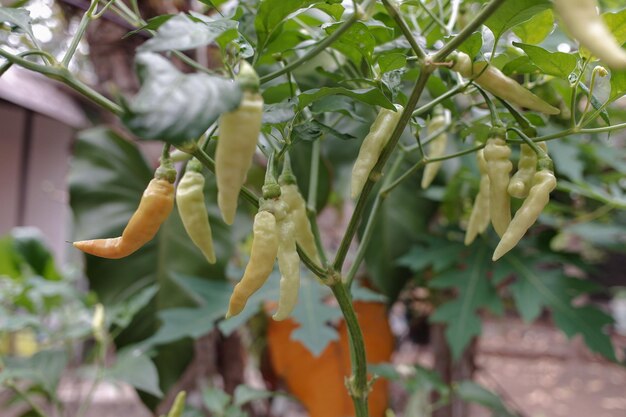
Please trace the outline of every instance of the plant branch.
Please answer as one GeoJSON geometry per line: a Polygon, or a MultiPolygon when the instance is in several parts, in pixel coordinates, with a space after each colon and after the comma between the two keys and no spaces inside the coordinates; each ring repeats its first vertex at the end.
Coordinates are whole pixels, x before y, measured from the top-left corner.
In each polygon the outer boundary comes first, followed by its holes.
{"type": "Polygon", "coordinates": [[[383,4],[385,7],[389,15],[394,19],[396,23],[400,28],[404,36],[410,44],[412,49],[420,60],[424,59],[426,56],[425,52],[416,41],[415,37],[395,6],[388,0],[382,0],[383,4]]]}
{"type": "Polygon", "coordinates": [[[507,0],[493,0],[485,6],[479,13],[463,30],[440,49],[433,57],[433,62],[441,62],[451,53],[456,49],[477,29],[507,0]]]}
{"type": "Polygon", "coordinates": [[[11,381],[7,381],[9,382],[5,382],[5,385],[15,393],[19,397],[27,403],[36,414],[40,417],[47,417],[47,414],[32,400],[28,394],[23,391],[15,384],[11,381]]]}
{"type": "Polygon", "coordinates": [[[305,54],[284,66],[280,69],[274,72],[261,77],[260,78],[260,83],[265,83],[293,70],[295,68],[316,56],[323,51],[334,42],[354,24],[359,19],[356,13],[349,17],[350,18],[345,21],[331,34],[318,43],[317,45],[305,54]]]}

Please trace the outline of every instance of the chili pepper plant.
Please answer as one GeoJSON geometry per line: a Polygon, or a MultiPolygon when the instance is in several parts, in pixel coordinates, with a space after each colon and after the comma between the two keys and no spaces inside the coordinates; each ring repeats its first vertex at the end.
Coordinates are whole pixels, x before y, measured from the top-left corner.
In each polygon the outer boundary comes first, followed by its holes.
{"type": "MultiPolygon", "coordinates": [[[[626,94],[626,9],[608,1],[598,10],[595,0],[382,1],[295,0],[199,1],[192,10],[147,15],[138,0],[91,1],[62,54],[51,53],[34,36],[28,11],[20,6],[0,8],[4,28],[23,36],[19,47],[0,46],[0,76],[15,65],[57,80],[117,120],[114,128],[102,126],[79,133],[69,182],[78,248],[86,253],[85,264],[90,286],[105,306],[156,283],[160,286],[153,299],[114,340],[118,348],[131,346],[154,355],[162,392],[172,389],[191,358],[191,342],[216,328],[227,335],[260,314],[268,320],[294,320],[301,328],[292,335],[317,356],[339,335],[329,324],[341,318],[348,332],[351,369],[345,385],[356,416],[366,417],[374,373],[369,373],[366,347],[355,301],[384,298],[390,306],[408,285],[428,288],[434,310],[429,321],[444,324],[447,343],[456,360],[481,332],[482,311],[503,314],[505,302],[531,322],[546,308],[567,336],[582,335],[590,349],[614,361],[619,360],[607,331],[612,319],[594,306],[574,304],[572,300],[594,288],[568,276],[564,263],[586,271],[599,252],[621,250],[597,232],[608,227],[624,235],[624,158],[620,131],[626,127],[624,110],[615,104],[626,94]],[[90,25],[113,16],[131,28],[125,37],[146,39],[135,49],[134,68],[140,87],[135,93],[91,86],[70,68],[90,25]],[[335,243],[319,225],[319,214],[335,210],[349,213],[335,243]],[[159,168],[148,166],[135,144],[152,140],[163,144],[159,168]],[[568,244],[575,235],[588,244],[576,251],[568,244]]],[[[159,398],[144,395],[144,402],[154,408],[159,398]]]]}

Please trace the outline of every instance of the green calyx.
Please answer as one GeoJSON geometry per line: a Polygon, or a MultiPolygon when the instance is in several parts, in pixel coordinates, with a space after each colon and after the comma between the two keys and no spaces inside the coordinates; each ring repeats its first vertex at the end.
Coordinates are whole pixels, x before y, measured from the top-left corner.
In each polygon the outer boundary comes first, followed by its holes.
{"type": "Polygon", "coordinates": [[[550,157],[544,156],[546,157],[540,157],[537,162],[537,167],[539,171],[544,170],[548,170],[552,172],[553,172],[554,168],[553,162],[550,157]]]}
{"type": "Polygon", "coordinates": [[[296,178],[292,171],[290,157],[288,152],[284,154],[283,168],[278,180],[281,185],[293,184],[297,184],[296,178]]]}
{"type": "Polygon", "coordinates": [[[200,161],[195,158],[193,158],[187,163],[186,170],[187,171],[202,172],[203,166],[200,161]]]}
{"type": "Polygon", "coordinates": [[[495,126],[490,129],[489,136],[489,138],[499,138],[506,139],[506,133],[507,131],[505,127],[499,126],[495,126]]]}
{"type": "Polygon", "coordinates": [[[173,184],[176,180],[177,172],[172,163],[170,159],[161,159],[161,163],[159,167],[155,171],[154,177],[158,179],[164,179],[173,184]]]}
{"type": "Polygon", "coordinates": [[[255,93],[259,91],[260,85],[260,81],[258,75],[252,66],[246,61],[242,60],[240,64],[240,70],[237,76],[237,83],[241,86],[242,90],[251,92],[255,93]]]}
{"type": "Polygon", "coordinates": [[[271,183],[266,183],[262,188],[262,194],[264,199],[275,199],[281,196],[281,191],[280,186],[278,183],[274,182],[269,182],[271,183]]]}

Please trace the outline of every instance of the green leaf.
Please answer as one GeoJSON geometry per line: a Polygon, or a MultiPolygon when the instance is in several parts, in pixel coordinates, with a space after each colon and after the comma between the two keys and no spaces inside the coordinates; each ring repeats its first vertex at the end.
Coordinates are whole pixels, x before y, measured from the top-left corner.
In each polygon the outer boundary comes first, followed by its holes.
{"type": "Polygon", "coordinates": [[[572,306],[573,298],[580,294],[576,280],[566,277],[560,268],[548,269],[540,263],[538,259],[519,258],[514,251],[506,255],[500,260],[503,264],[495,273],[508,275],[515,274],[518,281],[514,286],[513,296],[518,307],[530,300],[531,306],[524,306],[520,309],[528,320],[536,317],[538,307],[535,299],[540,300],[542,306],[548,307],[552,313],[555,324],[570,338],[577,334],[581,334],[590,349],[603,355],[612,360],[616,360],[614,351],[610,337],[604,332],[604,328],[613,321],[607,314],[589,305],[578,307],[572,306]]]}
{"type": "Polygon", "coordinates": [[[332,95],[344,95],[367,104],[380,106],[392,110],[396,110],[392,102],[384,95],[380,89],[375,88],[350,89],[342,87],[323,87],[316,89],[308,90],[301,93],[298,98],[299,99],[298,108],[301,110],[310,104],[327,96],[332,95]]]}
{"type": "Polygon", "coordinates": [[[234,392],[234,396],[233,405],[240,407],[250,402],[261,399],[269,398],[273,396],[273,392],[265,390],[253,388],[245,384],[241,384],[236,387],[234,392]]]}
{"type": "Polygon", "coordinates": [[[258,7],[254,24],[257,36],[257,53],[261,53],[266,44],[272,35],[287,17],[297,11],[308,7],[318,2],[317,0],[261,0],[258,7]]]}
{"type": "Polygon", "coordinates": [[[315,119],[311,119],[303,123],[293,126],[292,135],[294,143],[298,140],[311,141],[315,141],[323,136],[336,138],[342,140],[347,140],[356,139],[352,134],[342,133],[331,127],[326,125],[315,119]]]}
{"type": "Polygon", "coordinates": [[[238,27],[238,22],[228,19],[220,19],[214,20],[207,18],[206,21],[191,17],[183,13],[181,13],[165,21],[158,29],[155,35],[140,46],[137,50],[141,52],[149,51],[154,52],[173,50],[178,50],[183,51],[211,44],[216,38],[226,31],[238,27]]]}
{"type": "Polygon", "coordinates": [[[497,39],[506,31],[516,26],[529,20],[537,14],[551,7],[551,2],[547,0],[518,0],[505,2],[486,20],[485,25],[491,29],[497,39]]]}
{"type": "MultiPolygon", "coordinates": [[[[419,187],[420,175],[413,175],[396,188],[381,204],[380,210],[373,223],[373,238],[365,253],[365,262],[368,271],[376,288],[391,300],[395,299],[412,274],[406,267],[398,264],[397,260],[404,255],[418,242],[425,232],[429,220],[434,212],[436,205],[415,191],[419,187]],[[390,280],[391,275],[395,278],[390,280]]],[[[361,237],[365,227],[363,222],[358,232],[361,237]]]]}
{"type": "MultiPolygon", "coordinates": [[[[376,40],[370,31],[367,25],[361,22],[356,22],[349,27],[331,46],[350,58],[351,61],[358,65],[361,61],[360,57],[365,58],[366,62],[372,64],[372,55],[376,44],[376,40]]],[[[342,26],[342,23],[330,25],[323,27],[329,36],[342,26]]]]}
{"type": "Polygon", "coordinates": [[[428,240],[428,245],[416,245],[407,253],[398,259],[398,265],[406,266],[415,273],[423,272],[427,268],[432,267],[434,272],[441,272],[457,264],[461,254],[467,249],[464,245],[436,237],[433,237],[428,240]]]}
{"type": "Polygon", "coordinates": [[[474,32],[460,45],[458,49],[463,52],[470,56],[473,60],[480,52],[482,48],[483,42],[482,34],[479,32],[474,32]]]}
{"type": "Polygon", "coordinates": [[[155,364],[145,355],[138,350],[128,349],[123,349],[117,353],[115,364],[104,371],[104,378],[113,381],[122,381],[127,383],[139,390],[143,391],[158,397],[162,397],[163,393],[159,387],[159,378],[155,364]]]}
{"type": "Polygon", "coordinates": [[[264,106],[263,117],[263,124],[277,124],[287,122],[291,120],[295,117],[295,113],[294,108],[296,103],[290,100],[284,102],[266,105],[264,106]]]}
{"type": "Polygon", "coordinates": [[[141,90],[130,102],[121,118],[128,129],[142,139],[162,140],[174,144],[179,144],[196,139],[203,134],[220,115],[237,107],[241,100],[242,93],[238,84],[222,78],[201,73],[185,74],[180,72],[169,60],[155,53],[146,52],[136,55],[137,72],[142,82],[141,90]]]}
{"type": "Polygon", "coordinates": [[[19,28],[27,34],[28,34],[30,38],[36,41],[36,39],[32,31],[31,22],[32,22],[29,11],[25,9],[21,8],[16,8],[0,7],[0,22],[3,22],[19,28]]]}
{"type": "Polygon", "coordinates": [[[208,410],[213,413],[220,415],[222,415],[227,407],[230,403],[231,399],[230,395],[218,388],[208,387],[202,390],[202,397],[203,403],[208,410]]]}
{"type": "Polygon", "coordinates": [[[561,52],[551,52],[537,46],[524,44],[523,43],[513,42],[513,45],[524,50],[531,60],[543,73],[561,78],[567,80],[576,67],[577,63],[577,59],[575,55],[561,52]]]}
{"type": "Polygon", "coordinates": [[[626,70],[611,70],[611,79],[610,81],[611,89],[609,101],[612,102],[618,99],[623,96],[626,92],[626,70]]]}
{"type": "Polygon", "coordinates": [[[304,279],[301,284],[298,302],[293,312],[293,318],[301,325],[291,333],[291,339],[299,341],[315,356],[319,356],[330,342],[334,340],[338,340],[339,336],[336,330],[328,325],[329,321],[335,320],[341,317],[341,312],[336,306],[332,306],[325,303],[324,299],[328,294],[319,283],[311,279],[304,279]]]}
{"type": "Polygon", "coordinates": [[[521,39],[522,43],[536,45],[540,43],[553,31],[554,25],[554,15],[552,9],[547,9],[532,17],[531,19],[517,26],[512,31],[521,39]]]}
{"type": "Polygon", "coordinates": [[[493,285],[488,278],[488,271],[491,265],[489,258],[490,247],[484,244],[476,244],[471,247],[466,259],[468,263],[465,270],[458,266],[437,275],[428,285],[433,288],[456,288],[458,294],[456,298],[439,306],[430,319],[433,322],[447,323],[445,333],[454,359],[458,359],[474,336],[480,334],[481,328],[481,320],[477,313],[480,308],[486,307],[496,314],[500,314],[503,307],[493,285]]]}
{"type": "Polygon", "coordinates": [[[39,229],[32,227],[19,227],[11,230],[11,234],[13,238],[13,246],[16,252],[24,263],[23,267],[28,267],[32,273],[49,280],[60,280],[61,276],[56,269],[53,256],[45,242],[45,238],[39,229]]]}
{"type": "MultiPolygon", "coordinates": [[[[591,102],[592,107],[596,110],[602,109],[603,103],[599,99],[594,96],[596,95],[591,95],[591,92],[588,86],[583,83],[579,83],[578,86],[585,94],[589,98],[591,102]]],[[[611,124],[610,121],[607,109],[605,107],[600,113],[600,115],[605,122],[609,125],[611,124]]]]}
{"type": "Polygon", "coordinates": [[[134,35],[144,30],[149,31],[157,30],[161,26],[170,19],[177,15],[169,14],[165,14],[163,15],[159,15],[151,18],[147,20],[147,23],[139,28],[129,32],[124,35],[123,39],[134,35]]]}
{"type": "Polygon", "coordinates": [[[389,53],[387,54],[383,54],[378,57],[378,63],[381,73],[385,73],[393,70],[402,68],[406,66],[406,55],[399,53],[389,53]]]}
{"type": "Polygon", "coordinates": [[[158,291],[158,285],[152,285],[145,288],[128,298],[110,307],[106,305],[105,309],[107,317],[107,322],[115,325],[122,329],[126,328],[131,323],[133,318],[151,301],[158,291]]]}
{"type": "Polygon", "coordinates": [[[516,417],[517,415],[508,410],[502,399],[482,386],[473,381],[467,380],[458,383],[455,389],[455,394],[465,401],[479,404],[493,411],[493,417],[516,417]]]}
{"type": "Polygon", "coordinates": [[[528,56],[524,55],[516,58],[506,63],[502,70],[504,74],[509,76],[513,75],[524,74],[528,74],[541,73],[540,69],[536,66],[528,56]]]}
{"type": "Polygon", "coordinates": [[[47,350],[38,352],[34,355],[28,358],[3,357],[4,365],[3,371],[0,374],[0,383],[10,379],[25,380],[38,385],[45,391],[50,398],[56,398],[56,391],[61,378],[61,375],[67,364],[67,356],[66,352],[58,350],[47,350]]]}
{"type": "Polygon", "coordinates": [[[626,41],[626,9],[621,10],[621,11],[613,13],[608,12],[602,14],[604,21],[616,40],[619,45],[623,45],[626,41]]]}
{"type": "Polygon", "coordinates": [[[566,139],[564,140],[555,141],[549,144],[550,150],[550,154],[554,161],[556,171],[561,175],[566,176],[572,180],[578,182],[582,182],[585,165],[583,161],[579,158],[581,154],[580,150],[576,143],[572,143],[566,139]]]}

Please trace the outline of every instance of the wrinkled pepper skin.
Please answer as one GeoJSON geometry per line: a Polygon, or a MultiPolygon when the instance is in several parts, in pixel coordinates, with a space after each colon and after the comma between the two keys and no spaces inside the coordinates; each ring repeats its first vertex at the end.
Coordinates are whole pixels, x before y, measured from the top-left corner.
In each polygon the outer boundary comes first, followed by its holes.
{"type": "Polygon", "coordinates": [[[389,140],[393,131],[402,115],[403,107],[396,104],[396,112],[385,108],[381,109],[372,125],[368,134],[364,139],[361,145],[358,156],[353,167],[351,179],[351,196],[353,199],[357,198],[368,179],[372,169],[376,164],[383,149],[389,140]]]}
{"type": "Polygon", "coordinates": [[[209,263],[216,263],[216,258],[210,225],[207,210],[205,205],[204,190],[205,179],[201,173],[189,168],[189,165],[176,190],[176,201],[179,213],[184,227],[188,235],[192,241],[201,251],[209,263]]]}
{"type": "Polygon", "coordinates": [[[487,163],[487,171],[490,182],[490,200],[489,204],[491,221],[494,228],[498,235],[502,236],[506,230],[511,220],[510,203],[510,198],[507,190],[509,182],[509,175],[512,169],[512,164],[509,159],[511,151],[504,139],[495,137],[488,139],[484,151],[484,156],[487,163]]]}
{"type": "Polygon", "coordinates": [[[280,293],[278,305],[278,309],[273,316],[274,320],[279,321],[288,318],[295,307],[297,302],[300,284],[300,259],[297,253],[295,233],[295,225],[290,216],[288,214],[278,221],[278,230],[279,240],[278,259],[279,269],[281,274],[280,285],[280,293]]]}
{"type": "Polygon", "coordinates": [[[557,182],[553,172],[548,169],[543,169],[535,173],[529,194],[507,228],[493,254],[493,261],[497,260],[516,246],[527,231],[535,222],[549,201],[549,194],[556,188],[557,182]]]}
{"type": "Polygon", "coordinates": [[[626,52],[619,44],[598,13],[598,2],[595,0],[553,0],[554,8],[561,21],[567,30],[581,45],[587,49],[594,55],[613,69],[622,69],[626,68],[626,52]]]}
{"type": "Polygon", "coordinates": [[[273,214],[264,210],[258,212],[255,217],[253,227],[253,238],[250,259],[243,276],[241,280],[235,287],[232,295],[230,299],[229,308],[225,318],[233,317],[241,312],[250,296],[256,292],[266,281],[273,269],[276,258],[278,254],[279,243],[277,225],[276,219],[273,214]]]}
{"type": "Polygon", "coordinates": [[[237,207],[239,192],[245,181],[247,173],[251,166],[261,128],[263,109],[263,99],[260,94],[246,91],[238,108],[233,111],[222,114],[219,120],[219,132],[215,160],[215,174],[217,179],[218,193],[218,205],[226,224],[233,225],[237,207]]]}
{"type": "Polygon", "coordinates": [[[297,242],[308,256],[318,264],[320,263],[319,255],[310,223],[306,213],[306,204],[296,184],[281,184],[281,198],[286,202],[289,207],[288,213],[295,225],[295,237],[297,242]]]}
{"type": "Polygon", "coordinates": [[[477,158],[480,175],[480,180],[479,191],[475,199],[474,203],[468,224],[464,241],[465,245],[470,245],[475,239],[477,235],[484,232],[490,223],[490,182],[488,174],[487,162],[484,157],[484,150],[482,149],[477,152],[477,158]]]}
{"type": "Polygon", "coordinates": [[[466,54],[462,52],[457,52],[456,61],[452,67],[453,70],[460,73],[463,77],[471,79],[478,85],[496,96],[501,98],[513,104],[550,115],[560,114],[560,110],[552,106],[512,79],[503,74],[499,69],[485,62],[479,62],[473,63],[470,57],[466,54]]]}
{"type": "Polygon", "coordinates": [[[125,257],[135,252],[152,239],[158,231],[160,226],[167,218],[174,206],[174,185],[165,179],[153,178],[143,194],[139,206],[132,216],[120,237],[104,239],[87,240],[74,242],[74,246],[83,252],[103,258],[116,259],[125,257]]]}
{"type": "MultiPolygon", "coordinates": [[[[537,155],[528,144],[520,144],[520,158],[518,162],[517,170],[510,180],[508,188],[509,195],[515,198],[521,199],[527,197],[533,180],[534,174],[536,173],[537,155]]],[[[548,148],[544,142],[536,144],[545,151],[548,148]]]]}
{"type": "MultiPolygon", "coordinates": [[[[447,132],[443,132],[426,145],[427,147],[427,156],[430,158],[437,158],[444,155],[447,144],[448,136],[447,132]]],[[[437,161],[433,162],[429,162],[425,167],[421,182],[421,187],[424,189],[428,188],[436,176],[442,164],[442,161],[437,161]]],[[[429,135],[442,128],[446,125],[446,120],[445,115],[441,114],[433,117],[427,126],[427,134],[429,135]]]]}

